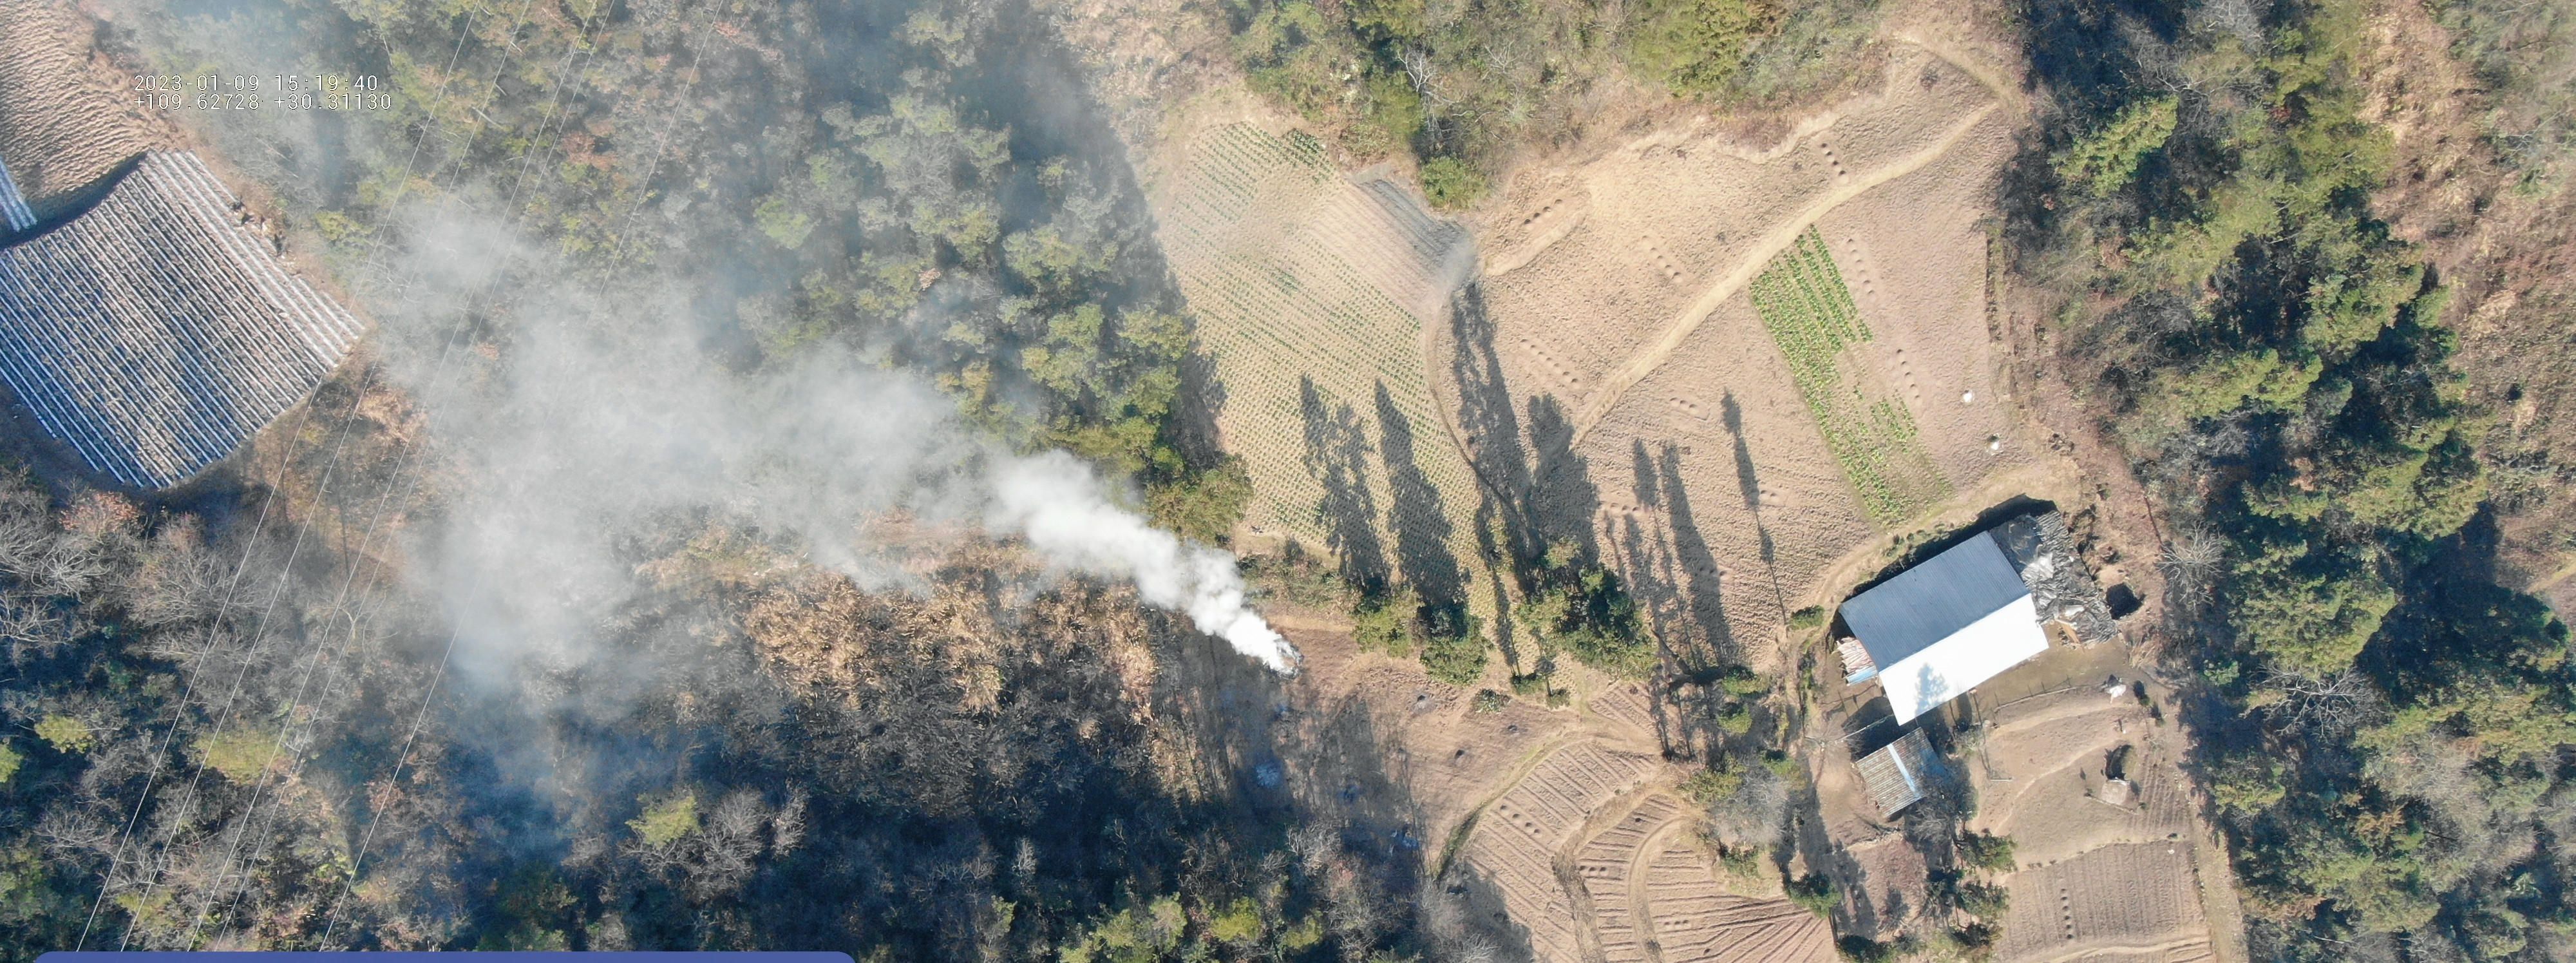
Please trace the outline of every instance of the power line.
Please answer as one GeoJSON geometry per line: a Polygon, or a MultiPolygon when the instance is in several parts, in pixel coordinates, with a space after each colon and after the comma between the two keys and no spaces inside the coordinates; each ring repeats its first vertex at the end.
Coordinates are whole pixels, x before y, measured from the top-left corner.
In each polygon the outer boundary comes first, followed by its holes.
{"type": "MultiPolygon", "coordinates": [[[[153,767],[112,853],[109,868],[102,873],[100,889],[75,949],[84,947],[109,892],[113,888],[115,872],[121,863],[126,844],[139,822],[140,814],[147,806],[177,731],[186,719],[188,705],[202,676],[206,656],[212,653],[219,629],[251,556],[257,552],[261,544],[260,538],[277,496],[276,488],[272,486],[264,496],[259,525],[255,527],[228,587],[224,602],[218,609],[215,623],[209,625],[205,644],[201,648],[180,701],[175,708],[169,730],[165,733],[161,748],[153,757],[153,767]]],[[[480,11],[469,12],[459,29],[456,43],[436,94],[436,103],[444,104],[455,74],[454,70],[480,11]]],[[[422,149],[435,127],[424,127],[415,140],[389,204],[397,202],[409,188],[422,149]]],[[[299,415],[296,431],[289,434],[280,454],[279,472],[285,471],[293,450],[292,438],[300,434],[303,423],[310,417],[313,405],[307,404],[299,415]]],[[[170,839],[165,839],[164,844],[153,860],[145,894],[157,885],[162,863],[167,857],[170,839]]],[[[370,265],[383,246],[384,224],[378,223],[369,234],[370,265]]],[[[331,463],[336,466],[348,426],[344,424],[342,432],[334,442],[331,463]]],[[[191,779],[190,809],[193,813],[194,789],[204,770],[202,761],[191,779]]],[[[229,695],[219,718],[229,718],[233,698],[238,696],[238,683],[233,694],[229,695]]],[[[299,521],[296,545],[300,547],[306,529],[299,521]]],[[[119,948],[131,939],[134,930],[130,924],[119,948]]],[[[254,651],[262,635],[255,633],[249,643],[254,651]]],[[[326,468],[324,484],[318,494],[327,492],[329,472],[326,468]]],[[[365,397],[362,389],[352,403],[352,415],[358,401],[365,397]]],[[[263,631],[268,615],[264,608],[261,624],[263,631]]],[[[524,1],[519,16],[523,17],[529,4],[524,1]]],[[[179,827],[174,826],[171,833],[174,839],[179,827]]],[[[219,720],[216,731],[219,735],[222,725],[219,720]]],[[[273,609],[273,596],[268,605],[273,609]]]]}
{"type": "MultiPolygon", "coordinates": [[[[386,516],[396,487],[404,487],[407,498],[418,486],[417,468],[423,459],[423,449],[415,447],[380,491],[365,533],[350,554],[346,574],[330,608],[336,610],[346,607],[362,563],[386,516]]],[[[614,3],[596,12],[578,41],[568,49],[550,87],[554,92],[538,128],[538,141],[561,120],[567,82],[577,58],[586,63],[596,52],[596,38],[591,29],[606,23],[614,3]]],[[[215,874],[205,905],[191,918],[191,936],[211,912],[240,848],[240,841],[256,816],[277,756],[285,751],[289,739],[282,733],[254,790],[251,803],[238,825],[234,840],[228,844],[226,865],[215,874]]],[[[533,148],[523,156],[521,168],[505,203],[504,220],[515,217],[541,152],[533,148]]],[[[232,902],[236,903],[250,891],[252,870],[264,859],[269,835],[263,828],[249,860],[243,864],[241,884],[232,902]]],[[[306,672],[286,710],[290,728],[319,661],[307,663],[306,672]]],[[[433,383],[442,375],[459,344],[461,327],[451,332],[432,374],[433,383]]],[[[339,650],[343,658],[356,647],[360,632],[357,614],[351,613],[349,635],[339,650]]],[[[487,286],[484,295],[498,287],[500,280],[497,276],[487,286]]],[[[333,679],[339,675],[339,661],[333,661],[333,679]]],[[[300,771],[301,759],[291,765],[300,771]]],[[[308,730],[318,723],[318,713],[308,730]]]]}
{"type": "MultiPolygon", "coordinates": [[[[388,782],[398,780],[403,770],[409,766],[417,739],[437,698],[461,633],[461,627],[451,626],[430,684],[424,692],[419,707],[403,741],[394,766],[388,775],[388,782]]],[[[333,900],[326,916],[326,926],[319,943],[327,947],[372,848],[383,814],[381,808],[370,811],[357,851],[344,878],[342,890],[333,900]]],[[[638,182],[649,189],[651,174],[658,166],[678,116],[675,108],[672,125],[666,125],[644,179],[638,182]]],[[[640,200],[620,229],[619,244],[623,244],[625,232],[643,206],[640,200]]],[[[705,40],[703,34],[692,48],[692,73],[702,53],[705,40]]],[[[693,77],[683,85],[678,97],[685,98],[695,82],[693,77]]]]}
{"type": "MultiPolygon", "coordinates": [[[[165,732],[161,747],[152,755],[152,769],[129,817],[120,831],[108,868],[102,872],[100,889],[74,950],[83,949],[106,899],[127,844],[149,800],[167,755],[203,672],[205,657],[212,652],[217,631],[230,606],[252,554],[256,552],[277,496],[274,485],[263,495],[260,513],[206,634],[179,701],[175,704],[169,728],[165,732]]],[[[438,100],[443,103],[457,63],[479,11],[467,13],[436,92],[438,100]]],[[[408,190],[411,174],[431,130],[425,127],[415,140],[396,185],[395,200],[408,190]]],[[[288,441],[281,445],[278,473],[283,475],[293,450],[292,439],[300,434],[314,407],[308,403],[300,408],[294,429],[284,436],[288,441]]],[[[383,225],[379,224],[369,233],[370,260],[381,249],[383,225]]]]}

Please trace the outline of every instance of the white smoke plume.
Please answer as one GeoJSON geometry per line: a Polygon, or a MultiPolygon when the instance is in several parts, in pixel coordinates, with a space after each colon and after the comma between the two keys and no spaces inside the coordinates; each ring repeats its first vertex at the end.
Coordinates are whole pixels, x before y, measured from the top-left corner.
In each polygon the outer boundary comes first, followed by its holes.
{"type": "MultiPolygon", "coordinates": [[[[1157,530],[1088,465],[1059,451],[1028,456],[1009,451],[963,422],[950,401],[913,373],[890,368],[863,350],[816,346],[792,363],[745,371],[709,347],[686,289],[604,291],[558,282],[546,252],[529,249],[485,219],[451,212],[419,226],[413,239],[449,271],[422,283],[491,292],[503,345],[493,352],[446,351],[437,325],[387,326],[414,343],[398,349],[441,444],[457,462],[445,528],[425,550],[459,636],[468,676],[506,683],[526,658],[557,665],[591,663],[608,641],[602,622],[645,590],[623,541],[665,519],[711,511],[794,541],[809,558],[879,590],[908,582],[898,547],[874,544],[863,526],[873,518],[897,511],[937,524],[980,524],[995,537],[1018,537],[1054,571],[1131,581],[1147,604],[1186,614],[1197,627],[1278,671],[1294,671],[1295,651],[1251,608],[1231,554],[1157,530]]],[[[423,304],[460,304],[461,295],[426,292],[423,304]]]]}
{"type": "Polygon", "coordinates": [[[1001,468],[994,480],[995,496],[988,518],[992,528],[1024,534],[1031,547],[1053,562],[1081,572],[1132,579],[1148,604],[1186,613],[1201,631],[1224,639],[1238,651],[1282,672],[1293,672],[1297,652],[1245,602],[1245,587],[1229,554],[1206,546],[1187,544],[1105,499],[1100,483],[1088,467],[1059,451],[1034,458],[1017,459],[1001,468]]]}

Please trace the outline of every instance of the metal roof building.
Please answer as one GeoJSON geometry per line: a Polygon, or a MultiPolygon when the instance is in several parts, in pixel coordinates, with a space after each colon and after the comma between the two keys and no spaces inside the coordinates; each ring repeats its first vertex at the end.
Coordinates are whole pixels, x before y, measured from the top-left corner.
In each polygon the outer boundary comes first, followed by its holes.
{"type": "Polygon", "coordinates": [[[1909,731],[1893,742],[1860,758],[1856,763],[1867,792],[1882,815],[1891,818],[1922,798],[1927,777],[1939,763],[1921,729],[1909,731]]]}
{"type": "MultiPolygon", "coordinates": [[[[240,203],[193,153],[146,152],[87,211],[0,247],[0,376],[43,426],[99,474],[142,489],[172,486],[223,459],[331,375],[362,331],[355,317],[287,270],[264,238],[245,226],[240,203]]],[[[18,229],[26,211],[14,188],[0,190],[0,221],[18,229]]]]}
{"type": "Polygon", "coordinates": [[[1996,531],[1983,532],[1845,601],[1840,615],[1859,643],[1842,647],[1851,683],[1880,679],[1899,725],[1907,723],[2049,647],[2023,566],[2007,555],[1996,531]]]}

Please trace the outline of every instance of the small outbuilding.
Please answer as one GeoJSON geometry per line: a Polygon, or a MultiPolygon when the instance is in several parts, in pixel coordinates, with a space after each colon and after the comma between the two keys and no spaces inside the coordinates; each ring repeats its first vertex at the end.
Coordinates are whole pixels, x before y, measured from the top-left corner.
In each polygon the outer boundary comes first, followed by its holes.
{"type": "Polygon", "coordinates": [[[1876,808],[1884,817],[1892,818],[1922,798],[1929,774],[1937,765],[1937,758],[1921,729],[1906,732],[1896,740],[1860,758],[1857,763],[1866,790],[1876,808]]]}

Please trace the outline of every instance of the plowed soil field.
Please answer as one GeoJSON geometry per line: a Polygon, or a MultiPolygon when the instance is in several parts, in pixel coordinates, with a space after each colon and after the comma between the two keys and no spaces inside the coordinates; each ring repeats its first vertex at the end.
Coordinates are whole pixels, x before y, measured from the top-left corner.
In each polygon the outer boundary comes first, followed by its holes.
{"type": "Polygon", "coordinates": [[[136,106],[132,80],[94,54],[90,22],[70,5],[32,0],[0,1],[0,88],[11,92],[0,100],[0,159],[40,218],[56,215],[72,195],[143,151],[178,145],[165,121],[136,106]]]}
{"type": "Polygon", "coordinates": [[[2203,894],[2202,863],[2215,857],[2200,848],[2190,787],[2180,767],[2181,735],[2162,723],[2132,693],[2113,698],[2094,686],[2020,700],[1996,711],[1987,723],[1982,765],[1972,764],[1980,803],[1975,828],[2011,837],[2022,867],[2007,880],[2012,899],[1999,961],[2110,960],[2185,961],[2210,957],[2212,935],[2203,894]]]}
{"type": "Polygon", "coordinates": [[[1993,172],[2012,149],[2010,105],[1977,76],[1920,46],[1897,44],[1881,87],[1820,112],[1774,143],[1742,143],[1711,127],[1661,130],[1583,164],[1521,174],[1481,225],[1483,302],[1491,319],[1491,345],[1441,344],[1434,353],[1493,351],[1517,403],[1568,411],[1562,438],[1532,436],[1524,442],[1543,451],[1551,441],[1591,474],[1590,484],[1544,487],[1536,497],[1593,501],[1540,508],[1541,514],[1591,514],[1638,584],[1666,587],[1701,616],[1674,627],[1701,630],[1713,648],[1762,667],[1781,624],[1785,599],[1799,595],[1851,548],[2001,471],[2033,462],[1998,391],[1996,347],[1986,318],[1984,215],[1993,172]]]}
{"type": "Polygon", "coordinates": [[[1326,161],[1322,145],[1300,132],[1276,132],[1248,120],[1210,125],[1187,141],[1179,171],[1157,187],[1160,238],[1215,366],[1221,404],[1216,418],[1227,447],[1245,456],[1257,495],[1246,520],[1255,535],[1287,536],[1336,555],[1351,574],[1421,583],[1428,597],[1462,598],[1478,557],[1471,518],[1478,500],[1474,477],[1436,409],[1425,366],[1426,326],[1444,317],[1448,296],[1471,254],[1465,230],[1427,215],[1405,187],[1379,177],[1345,178],[1326,161]]]}

